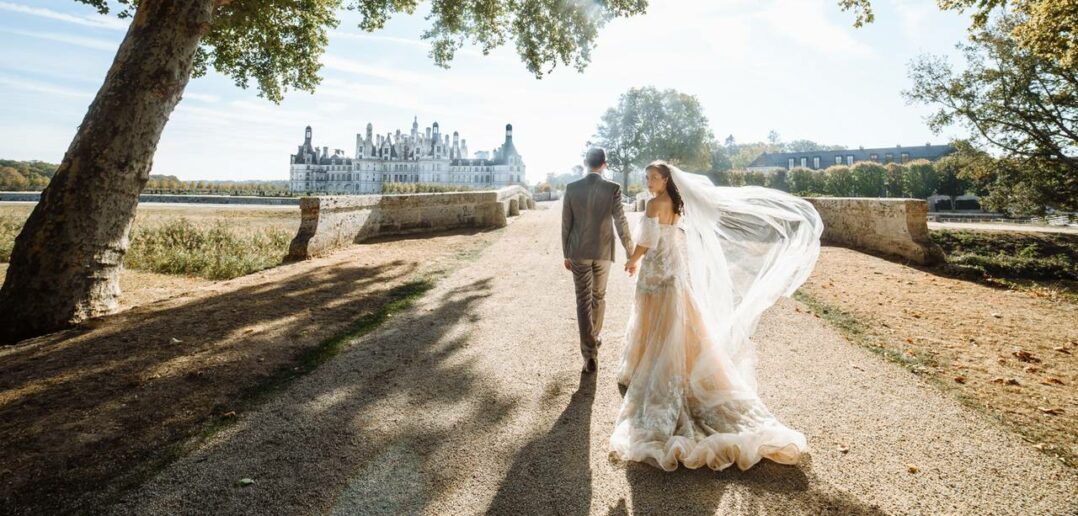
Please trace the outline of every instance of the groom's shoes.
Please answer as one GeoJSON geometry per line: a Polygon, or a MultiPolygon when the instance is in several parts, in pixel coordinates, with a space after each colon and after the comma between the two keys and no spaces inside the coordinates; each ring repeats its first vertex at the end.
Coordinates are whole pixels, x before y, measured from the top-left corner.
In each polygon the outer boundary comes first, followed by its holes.
{"type": "Polygon", "coordinates": [[[584,373],[594,373],[597,369],[597,362],[596,358],[587,358],[583,370],[584,373]]]}

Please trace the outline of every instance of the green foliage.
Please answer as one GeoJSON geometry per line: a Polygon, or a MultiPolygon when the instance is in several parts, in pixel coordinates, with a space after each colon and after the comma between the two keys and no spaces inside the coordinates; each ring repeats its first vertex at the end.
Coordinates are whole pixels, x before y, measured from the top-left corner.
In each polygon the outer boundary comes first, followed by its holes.
{"type": "MultiPolygon", "coordinates": [[[[327,31],[339,25],[337,13],[342,7],[360,14],[359,28],[368,32],[379,31],[394,14],[415,12],[417,0],[232,0],[215,2],[214,20],[195,57],[195,76],[204,75],[211,68],[232,78],[238,86],[246,88],[253,82],[258,85],[259,95],[278,103],[289,88],[312,92],[319,82],[320,58],[328,42],[327,31]]],[[[447,67],[457,51],[467,42],[476,43],[485,54],[513,38],[518,54],[529,71],[539,78],[561,63],[582,70],[589,61],[599,29],[611,19],[644,13],[647,0],[606,0],[602,2],[567,2],[563,0],[497,1],[466,2],[458,0],[435,0],[430,3],[429,26],[422,34],[422,38],[431,42],[430,55],[438,66],[447,67]]],[[[137,6],[137,0],[75,0],[96,7],[103,15],[118,7],[120,17],[129,17],[137,6]]]]}
{"type": "Polygon", "coordinates": [[[930,233],[932,239],[944,249],[950,265],[978,273],[1006,279],[1063,280],[1078,280],[1078,236],[1067,234],[1040,234],[938,230],[930,233]]]}
{"type": "Polygon", "coordinates": [[[784,191],[791,191],[788,182],[788,174],[786,170],[776,170],[766,176],[766,185],[767,187],[784,191]]]}
{"type": "MultiPolygon", "coordinates": [[[[848,169],[852,175],[853,183],[852,190],[854,195],[860,197],[883,197],[885,194],[885,182],[886,168],[878,163],[869,161],[856,162],[852,167],[848,169]]],[[[844,180],[836,179],[836,185],[842,185],[844,180]]],[[[835,169],[837,173],[840,165],[836,165],[827,170],[835,169]]]]}
{"type": "Polygon", "coordinates": [[[913,198],[925,199],[936,191],[938,186],[938,179],[935,168],[932,163],[926,160],[915,160],[907,164],[906,169],[906,173],[903,181],[904,185],[904,191],[908,192],[913,198]]]}
{"type": "Polygon", "coordinates": [[[607,110],[602,117],[592,144],[606,148],[608,162],[611,169],[621,174],[626,174],[645,165],[655,159],[664,159],[685,169],[706,170],[711,166],[712,158],[710,143],[714,139],[702,107],[696,97],[670,89],[661,91],[651,86],[640,88],[633,88],[620,96],[616,106],[607,110]]]}
{"type": "Polygon", "coordinates": [[[800,195],[812,193],[822,193],[827,192],[826,171],[819,171],[801,167],[796,167],[789,171],[789,178],[788,180],[790,192],[800,195]]]}
{"type": "Polygon", "coordinates": [[[991,209],[1016,213],[1044,214],[1049,208],[1067,211],[1078,211],[1078,83],[1074,69],[1034,54],[1017,44],[1011,33],[1028,20],[1018,16],[1002,16],[989,27],[977,32],[972,43],[961,45],[967,64],[961,72],[955,72],[944,58],[925,55],[913,63],[910,72],[915,87],[904,93],[910,101],[937,106],[938,110],[927,119],[930,127],[937,132],[956,124],[966,127],[972,136],[962,156],[966,165],[957,176],[970,180],[978,191],[989,192],[984,204],[991,209]],[[986,147],[998,150],[1001,156],[997,159],[977,151],[974,147],[986,147]]]}
{"type": "Polygon", "coordinates": [[[890,163],[885,166],[884,179],[884,188],[886,197],[895,198],[900,198],[909,197],[910,194],[906,191],[905,184],[905,176],[907,173],[908,167],[902,164],[890,163]]]}
{"type": "Polygon", "coordinates": [[[825,192],[830,195],[841,197],[853,196],[857,185],[855,178],[850,168],[844,165],[833,165],[823,171],[825,192]]]}
{"type": "Polygon", "coordinates": [[[288,249],[292,236],[280,228],[270,227],[240,233],[221,221],[209,227],[198,226],[181,217],[163,224],[142,228],[136,227],[132,233],[131,244],[124,261],[126,267],[168,274],[196,275],[210,279],[228,279],[248,274],[280,264],[288,249]]]}

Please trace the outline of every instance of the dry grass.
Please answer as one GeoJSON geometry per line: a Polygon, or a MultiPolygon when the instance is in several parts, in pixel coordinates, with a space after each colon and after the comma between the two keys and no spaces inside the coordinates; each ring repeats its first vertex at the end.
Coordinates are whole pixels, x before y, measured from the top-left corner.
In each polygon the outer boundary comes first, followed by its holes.
{"type": "MultiPolygon", "coordinates": [[[[195,276],[210,279],[230,279],[280,264],[299,225],[299,207],[160,205],[144,204],[139,207],[131,234],[131,244],[124,265],[131,269],[168,274],[195,276]]],[[[8,262],[14,239],[33,206],[29,203],[0,204],[0,262],[8,262]]]]}

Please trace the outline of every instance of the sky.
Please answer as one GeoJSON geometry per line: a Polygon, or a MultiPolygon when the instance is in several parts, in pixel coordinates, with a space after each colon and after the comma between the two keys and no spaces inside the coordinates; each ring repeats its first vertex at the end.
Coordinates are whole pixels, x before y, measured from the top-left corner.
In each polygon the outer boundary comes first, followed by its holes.
{"type": "MultiPolygon", "coordinates": [[[[484,56],[472,47],[460,52],[448,70],[435,67],[419,34],[427,27],[422,8],[415,14],[397,16],[375,34],[360,31],[357,17],[344,12],[322,59],[322,83],[314,94],[291,90],[279,105],[258,97],[256,89],[241,89],[219,73],[192,80],[168,123],[155,156],[153,172],[191,180],[287,180],[289,156],[303,140],[304,126],[312,125],[314,145],[354,152],[355,138],[371,122],[376,133],[408,132],[415,116],[422,129],[438,121],[443,134],[459,131],[471,151],[494,149],[503,142],[505,123],[514,124],[514,143],[524,158],[529,182],[541,181],[548,173],[564,173],[577,163],[602,114],[629,88],[649,85],[696,95],[718,140],[732,134],[738,142],[764,141],[772,129],[785,141],[806,139],[829,145],[876,147],[945,142],[960,132],[931,133],[923,121],[930,107],[907,105],[900,92],[909,88],[908,63],[921,53],[958,57],[953,45],[964,39],[968,18],[936,8],[934,0],[873,0],[877,21],[862,28],[853,28],[853,14],[839,10],[836,0],[651,0],[647,14],[613,20],[600,31],[590,63],[582,73],[562,65],[539,81],[525,69],[511,45],[484,56]]],[[[59,162],[102,81],[126,29],[126,21],[98,14],[92,8],[71,0],[0,0],[0,135],[0,158],[59,162]]]]}

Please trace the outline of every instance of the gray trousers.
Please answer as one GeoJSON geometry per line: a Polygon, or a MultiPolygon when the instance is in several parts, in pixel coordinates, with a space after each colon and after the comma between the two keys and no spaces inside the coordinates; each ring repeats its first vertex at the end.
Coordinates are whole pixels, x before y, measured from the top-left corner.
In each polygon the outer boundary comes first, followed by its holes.
{"type": "Polygon", "coordinates": [[[608,274],[613,262],[605,260],[573,259],[571,265],[575,286],[577,306],[577,316],[579,331],[581,351],[584,359],[597,357],[598,349],[601,343],[599,338],[603,323],[605,308],[605,297],[608,274]]]}

